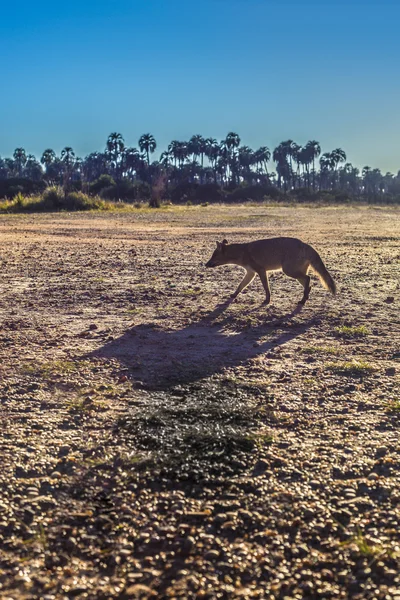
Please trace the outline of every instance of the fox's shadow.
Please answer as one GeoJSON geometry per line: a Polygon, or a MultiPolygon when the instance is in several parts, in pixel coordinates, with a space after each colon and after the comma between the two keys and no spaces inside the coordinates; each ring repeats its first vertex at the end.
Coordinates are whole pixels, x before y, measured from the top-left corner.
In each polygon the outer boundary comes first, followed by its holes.
{"type": "Polygon", "coordinates": [[[130,328],[120,337],[109,342],[91,354],[92,357],[115,358],[127,369],[130,377],[150,389],[163,389],[179,384],[186,384],[222,371],[226,368],[237,366],[254,357],[264,354],[301,335],[320,320],[317,315],[298,323],[289,321],[301,311],[301,307],[279,317],[268,319],[267,312],[265,322],[258,326],[243,329],[239,332],[226,330],[232,317],[225,312],[231,302],[225,302],[197,322],[179,330],[164,330],[151,324],[143,324],[130,328]]]}

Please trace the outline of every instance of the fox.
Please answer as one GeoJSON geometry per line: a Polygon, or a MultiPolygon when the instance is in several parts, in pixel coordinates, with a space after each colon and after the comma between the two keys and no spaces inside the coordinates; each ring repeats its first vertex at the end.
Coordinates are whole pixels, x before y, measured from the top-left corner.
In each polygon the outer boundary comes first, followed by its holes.
{"type": "Polygon", "coordinates": [[[336,294],[336,285],[318,253],[313,247],[296,238],[284,237],[277,237],[242,243],[230,243],[225,239],[221,242],[217,242],[217,246],[205,267],[210,268],[230,264],[241,266],[246,270],[246,274],[231,297],[232,301],[248,286],[257,274],[262,282],[266,295],[264,304],[269,305],[271,296],[267,272],[280,270],[286,275],[297,280],[303,287],[303,296],[297,304],[304,305],[309,297],[311,287],[308,273],[309,267],[316,273],[324,287],[334,295],[336,294]]]}

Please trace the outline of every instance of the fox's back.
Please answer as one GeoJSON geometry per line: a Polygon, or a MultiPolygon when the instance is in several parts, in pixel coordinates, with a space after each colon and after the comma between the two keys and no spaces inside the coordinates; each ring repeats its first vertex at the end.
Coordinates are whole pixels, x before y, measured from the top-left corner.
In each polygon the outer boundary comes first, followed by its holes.
{"type": "Polygon", "coordinates": [[[284,263],[288,261],[296,263],[307,261],[310,257],[310,250],[312,253],[312,248],[307,244],[296,238],[284,237],[277,237],[254,241],[247,244],[247,249],[250,257],[258,264],[268,270],[280,269],[284,263]]]}

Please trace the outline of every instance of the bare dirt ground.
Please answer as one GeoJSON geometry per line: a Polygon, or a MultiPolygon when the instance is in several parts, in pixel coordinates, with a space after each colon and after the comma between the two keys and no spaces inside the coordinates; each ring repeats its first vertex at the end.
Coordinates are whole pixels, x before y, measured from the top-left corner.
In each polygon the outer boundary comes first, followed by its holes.
{"type": "Polygon", "coordinates": [[[227,206],[177,208],[120,213],[5,216],[0,217],[0,340],[1,459],[0,480],[0,595],[1,599],[116,598],[319,598],[400,599],[400,408],[399,385],[400,317],[399,312],[400,212],[393,208],[227,206]],[[281,235],[299,237],[317,248],[338,286],[338,297],[329,296],[314,276],[309,303],[299,312],[296,304],[303,293],[298,283],[279,274],[271,275],[272,304],[266,308],[261,283],[256,279],[234,304],[225,303],[243,275],[239,267],[204,268],[217,240],[244,241],[281,235]]]}

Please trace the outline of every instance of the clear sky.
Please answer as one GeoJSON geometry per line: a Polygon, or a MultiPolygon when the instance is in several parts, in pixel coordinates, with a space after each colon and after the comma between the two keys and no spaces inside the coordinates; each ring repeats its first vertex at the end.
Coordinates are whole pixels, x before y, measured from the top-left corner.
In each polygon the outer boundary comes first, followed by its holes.
{"type": "Polygon", "coordinates": [[[151,132],[162,151],[172,139],[184,140],[197,133],[220,140],[230,131],[238,132],[243,143],[254,148],[265,145],[272,149],[280,142],[289,138],[302,145],[310,139],[319,140],[324,152],[342,146],[350,162],[359,167],[366,165],[396,172],[400,169],[400,0],[279,0],[71,0],[67,2],[46,0],[9,2],[0,2],[1,89],[0,94],[0,156],[10,156],[19,145],[39,157],[48,146],[58,152],[65,146],[72,146],[79,157],[104,148],[107,137],[113,130],[122,133],[128,145],[136,146],[140,134],[151,132]]]}

